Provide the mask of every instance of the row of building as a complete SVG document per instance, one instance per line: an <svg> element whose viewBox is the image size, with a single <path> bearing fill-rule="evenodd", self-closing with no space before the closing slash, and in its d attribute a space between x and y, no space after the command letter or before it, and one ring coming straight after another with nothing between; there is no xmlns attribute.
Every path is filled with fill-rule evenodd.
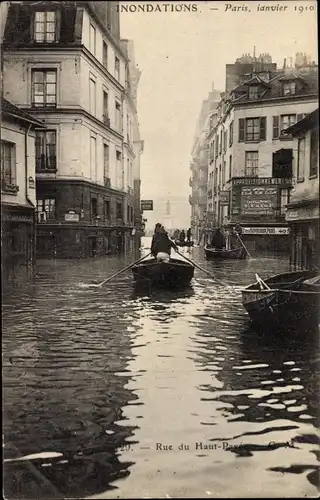
<svg viewBox="0 0 320 500"><path fill-rule="evenodd" d="M32 264L36 257L79 258L111 253L132 248L137 240L142 228L140 205L140 156L143 151L143 142L140 137L137 109L137 91L141 72L135 62L133 42L120 37L118 2L5 2L1 4L1 41L2 87L1 100L2 244L3 268L8 272L18 266Z"/></svg>
<svg viewBox="0 0 320 500"><path fill-rule="evenodd" d="M301 265L308 246L314 249L319 239L319 205L318 108L318 66L305 55L298 53L294 64L285 61L282 68L278 68L269 54L263 54L258 57L247 55L241 57L233 64L226 65L226 83L224 93L212 89L202 106L192 153L190 185L191 223L198 241L204 241L213 229L220 225L230 228L240 224L244 240L249 249L269 249L275 251L288 251L291 245L292 263Z"/></svg>

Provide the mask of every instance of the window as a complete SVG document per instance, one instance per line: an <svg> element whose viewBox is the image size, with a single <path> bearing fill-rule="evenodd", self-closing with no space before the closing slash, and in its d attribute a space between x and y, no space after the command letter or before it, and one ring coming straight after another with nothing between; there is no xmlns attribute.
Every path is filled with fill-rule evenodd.
<svg viewBox="0 0 320 500"><path fill-rule="evenodd" d="M56 131L37 131L35 144L36 150L36 169L38 172L52 170L56 170L57 163L56 158Z"/></svg>
<svg viewBox="0 0 320 500"><path fill-rule="evenodd" d="M258 151L249 151L251 152L246 151L245 154L245 176L254 177L258 175Z"/></svg>
<svg viewBox="0 0 320 500"><path fill-rule="evenodd" d="M310 177L317 176L318 172L319 156L319 130L315 128L311 130L310 141L310 160L309 175Z"/></svg>
<svg viewBox="0 0 320 500"><path fill-rule="evenodd" d="M89 43L89 47L90 51L93 55L96 55L96 30L94 26L90 23Z"/></svg>
<svg viewBox="0 0 320 500"><path fill-rule="evenodd" d="M120 103L116 101L115 104L115 126L117 131L120 132L122 131L121 114L121 105Z"/></svg>
<svg viewBox="0 0 320 500"><path fill-rule="evenodd" d="M98 215L98 209L97 202L97 198L91 198L91 217L97 217Z"/></svg>
<svg viewBox="0 0 320 500"><path fill-rule="evenodd" d="M225 160L223 164L222 179L222 187L223 187L225 183L226 173L226 162Z"/></svg>
<svg viewBox="0 0 320 500"><path fill-rule="evenodd" d="M92 136L91 135L90 142L90 172L91 178L92 180L96 180L97 169L96 146L96 138Z"/></svg>
<svg viewBox="0 0 320 500"><path fill-rule="evenodd" d="M16 181L16 165L15 161L16 145L13 143L5 141L1 141L1 176L3 181L8 185L15 185Z"/></svg>
<svg viewBox="0 0 320 500"><path fill-rule="evenodd" d="M224 140L223 149L225 153L227 149L227 131L225 131L224 134Z"/></svg>
<svg viewBox="0 0 320 500"><path fill-rule="evenodd" d="M284 96L289 95L294 95L296 90L296 83L294 82L287 82L283 84L283 94Z"/></svg>
<svg viewBox="0 0 320 500"><path fill-rule="evenodd" d="M256 118L239 119L239 142L257 142L261 141L266 140L266 117L258 117Z"/></svg>
<svg viewBox="0 0 320 500"><path fill-rule="evenodd" d="M56 40L56 22L57 24L56 15L55 11L39 11L35 13L34 26L34 41L37 43L54 43Z"/></svg>
<svg viewBox="0 0 320 500"><path fill-rule="evenodd" d="M119 189L123 189L123 179L122 160L122 155L120 151L116 151L116 168L117 188Z"/></svg>
<svg viewBox="0 0 320 500"><path fill-rule="evenodd" d="M103 44L103 66L106 68L104 69L108 69L108 46L104 41Z"/></svg>
<svg viewBox="0 0 320 500"><path fill-rule="evenodd" d="M110 125L109 112L109 104L108 93L105 91L103 91L103 122L107 125L109 126Z"/></svg>
<svg viewBox="0 0 320 500"><path fill-rule="evenodd" d="M54 220L56 217L55 211L56 209L56 202L54 197L46 197L48 198L43 198L37 199L37 207L38 221L40 222L44 222L49 219Z"/></svg>
<svg viewBox="0 0 320 500"><path fill-rule="evenodd" d="M220 134L219 149L219 153L223 152L222 151L223 143L223 132L221 129Z"/></svg>
<svg viewBox="0 0 320 500"><path fill-rule="evenodd" d="M104 181L105 185L110 184L109 171L109 145L105 144L104 144L103 148L104 160Z"/></svg>
<svg viewBox="0 0 320 500"><path fill-rule="evenodd" d="M297 169L297 179L298 181L302 181L304 180L305 160L305 154L306 142L305 137L298 139L298 148Z"/></svg>
<svg viewBox="0 0 320 500"><path fill-rule="evenodd" d="M129 224L130 220L130 207L131 206L127 205L127 221Z"/></svg>
<svg viewBox="0 0 320 500"><path fill-rule="evenodd" d="M233 142L233 120L230 124L229 131L229 146L232 146Z"/></svg>
<svg viewBox="0 0 320 500"><path fill-rule="evenodd" d="M219 150L219 136L217 133L215 143L216 145L216 149L215 154L217 157Z"/></svg>
<svg viewBox="0 0 320 500"><path fill-rule="evenodd" d="M119 219L123 219L123 210L122 203L117 202L116 205L116 218Z"/></svg>
<svg viewBox="0 0 320 500"><path fill-rule="evenodd" d="M111 219L110 218L110 201L108 200L104 200L104 216L105 220Z"/></svg>
<svg viewBox="0 0 320 500"><path fill-rule="evenodd" d="M259 118L254 118L252 119L247 119L246 122L246 140L253 141L258 141L260 137L260 122Z"/></svg>
<svg viewBox="0 0 320 500"><path fill-rule="evenodd" d="M94 79L92 78L90 78L89 85L89 106L90 112L94 117L96 114L96 83Z"/></svg>
<svg viewBox="0 0 320 500"><path fill-rule="evenodd" d="M57 74L56 70L32 70L32 107L56 107L57 103Z"/></svg>
<svg viewBox="0 0 320 500"><path fill-rule="evenodd" d="M281 115L280 120L280 135L282 135L284 131L285 130L290 127L296 123L296 115L294 114L290 114L292 115Z"/></svg>
<svg viewBox="0 0 320 500"><path fill-rule="evenodd" d="M230 155L229 158L229 181L232 177L232 155Z"/></svg>
<svg viewBox="0 0 320 500"><path fill-rule="evenodd" d="M250 87L249 85L249 99L251 100L258 99L259 97L259 86L255 86L251 85Z"/></svg>
<svg viewBox="0 0 320 500"><path fill-rule="evenodd" d="M117 80L120 80L120 61L118 57L115 57L115 76Z"/></svg>

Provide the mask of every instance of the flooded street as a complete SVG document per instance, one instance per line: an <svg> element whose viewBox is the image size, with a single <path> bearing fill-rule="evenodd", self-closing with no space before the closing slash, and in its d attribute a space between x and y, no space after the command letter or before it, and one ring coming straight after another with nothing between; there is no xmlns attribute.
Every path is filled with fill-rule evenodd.
<svg viewBox="0 0 320 500"><path fill-rule="evenodd" d="M253 281L256 271L261 277L287 271L289 262L266 256L240 261L206 262L203 248L195 248L187 255L216 276L216 282L197 269L190 288L182 292L153 292L148 295L137 295L133 290L131 269L100 288L91 288L83 285L101 281L133 260L131 255L125 259L114 257L81 261L43 261L38 263L38 276L33 284L23 284L5 298L3 308L3 354L5 498L41 498L236 497L283 497L317 496L319 441L317 435L317 373L316 368L317 344L312 335L262 336L250 328L249 319L241 303L241 288Z"/></svg>

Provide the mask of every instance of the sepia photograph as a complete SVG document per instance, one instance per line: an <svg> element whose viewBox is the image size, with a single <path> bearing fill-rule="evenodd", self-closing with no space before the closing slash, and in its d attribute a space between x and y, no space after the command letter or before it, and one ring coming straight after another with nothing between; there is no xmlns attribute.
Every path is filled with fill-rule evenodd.
<svg viewBox="0 0 320 500"><path fill-rule="evenodd" d="M1 117L2 407L3 497L8 500L186 498L318 498L320 487L319 389L320 277L319 169L319 94L317 2L313 0L217 1L24 1L4 1L0 3Z"/></svg>

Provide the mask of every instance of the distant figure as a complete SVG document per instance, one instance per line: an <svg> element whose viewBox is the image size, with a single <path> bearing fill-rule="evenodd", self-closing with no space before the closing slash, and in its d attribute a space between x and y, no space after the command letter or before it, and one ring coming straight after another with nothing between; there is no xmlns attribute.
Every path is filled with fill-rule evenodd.
<svg viewBox="0 0 320 500"><path fill-rule="evenodd" d="M164 227L159 223L155 226L155 232L153 236L151 247L151 254L156 258L158 262L162 261L167 262L170 260L171 249L173 248L177 251L177 247L173 241L169 238L167 233Z"/></svg>
<svg viewBox="0 0 320 500"><path fill-rule="evenodd" d="M191 238L192 232L191 234L191 229L190 227L187 231L187 242L189 243L191 242Z"/></svg>
<svg viewBox="0 0 320 500"><path fill-rule="evenodd" d="M182 230L179 237L179 241L182 243L186 242L185 241L185 236L186 238L185 231L183 229Z"/></svg>
<svg viewBox="0 0 320 500"><path fill-rule="evenodd" d="M219 250L223 249L225 246L225 238L220 228L217 228L216 232L213 235L211 242L211 246L216 249Z"/></svg>
<svg viewBox="0 0 320 500"><path fill-rule="evenodd" d="M179 229L175 229L173 234L173 238L176 242L179 238L180 233Z"/></svg>

